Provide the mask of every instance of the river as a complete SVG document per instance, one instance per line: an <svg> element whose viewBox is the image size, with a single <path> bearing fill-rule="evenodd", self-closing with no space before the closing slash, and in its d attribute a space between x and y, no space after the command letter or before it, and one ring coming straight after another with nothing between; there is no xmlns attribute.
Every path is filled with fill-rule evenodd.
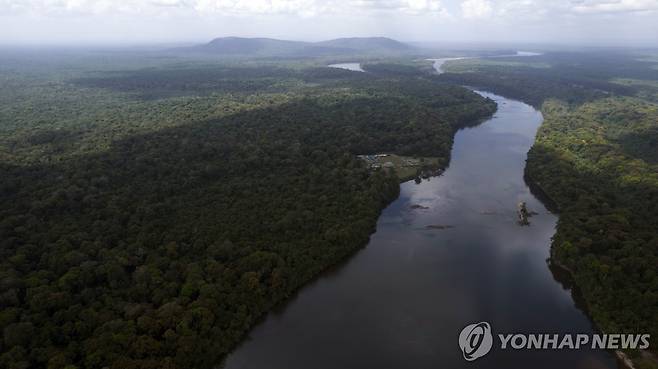
<svg viewBox="0 0 658 369"><path fill-rule="evenodd" d="M402 184L400 197L384 210L368 245L343 264L326 273L302 289L291 301L272 312L250 332L248 339L225 359L224 367L228 369L375 369L503 368L616 368L613 355L605 351L579 350L501 350L495 347L488 355L473 362L464 361L458 343L459 332L466 324L489 321L494 332L551 333L592 333L592 325L586 316L576 307L570 291L555 279L546 262L557 219L531 192L523 178L526 155L542 120L541 114L529 105L485 92L478 93L496 100L499 108L495 116L475 127L461 129L455 136L450 165L441 176L417 184L412 181ZM516 205L525 200L529 209L538 213L530 219L531 226L518 226L516 219Z"/></svg>
<svg viewBox="0 0 658 369"><path fill-rule="evenodd" d="M332 64L328 65L328 67L335 68L344 69L352 71L361 72L365 72L362 68L360 63L352 62L354 63L342 63Z"/></svg>

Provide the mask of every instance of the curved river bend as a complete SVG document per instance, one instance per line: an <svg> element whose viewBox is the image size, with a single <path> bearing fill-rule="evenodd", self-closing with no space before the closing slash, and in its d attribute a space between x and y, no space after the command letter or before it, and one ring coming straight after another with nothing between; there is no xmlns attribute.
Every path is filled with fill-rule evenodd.
<svg viewBox="0 0 658 369"><path fill-rule="evenodd" d="M352 71L361 72L365 72L362 68L360 63L357 63L354 62L350 63L340 63L328 65L328 67L335 68L344 69Z"/></svg>
<svg viewBox="0 0 658 369"><path fill-rule="evenodd" d="M523 178L526 155L542 120L541 114L528 105L485 92L477 92L495 100L500 108L493 118L475 127L460 130L455 137L450 166L442 176L417 184L412 181L402 184L400 197L384 210L369 244L346 262L305 287L286 305L268 315L265 320L251 331L248 339L227 358L223 367L230 369L375 369L503 368L616 368L613 356L607 352L586 350L499 350L495 339L494 348L488 355L473 362L464 361L457 340L460 331L467 324L483 321L491 323L493 332L526 333L592 333L592 327L586 316L576 307L569 291L555 280L547 265L550 241L557 220L530 191ZM516 203L526 200L529 210L537 212L528 228L516 223Z"/></svg>

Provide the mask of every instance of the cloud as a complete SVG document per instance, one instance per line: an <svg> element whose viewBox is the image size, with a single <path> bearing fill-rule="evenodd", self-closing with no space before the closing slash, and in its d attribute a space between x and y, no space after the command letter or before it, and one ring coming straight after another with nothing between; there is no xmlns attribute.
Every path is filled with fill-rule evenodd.
<svg viewBox="0 0 658 369"><path fill-rule="evenodd" d="M562 42L620 40L655 45L658 28L658 0L0 0L0 42L17 43L21 41L60 40L119 40L196 41L221 35L260 36L297 39L323 39L353 35L381 35L411 40L520 40L549 40Z"/></svg>
<svg viewBox="0 0 658 369"><path fill-rule="evenodd" d="M447 14L447 12L440 1L436 0L355 0L357 1L345 2L349 7L355 7L363 9L378 10L386 10L402 12L410 14L423 14L434 13Z"/></svg>
<svg viewBox="0 0 658 369"><path fill-rule="evenodd" d="M487 0L466 0L461 2L461 6L462 16L467 19L480 19L489 18L493 13L493 7L491 1Z"/></svg>
<svg viewBox="0 0 658 369"><path fill-rule="evenodd" d="M398 12L410 15L448 14L439 0L353 0L349 1L331 0L327 1L323 0L196 0L193 8L202 13L239 14L294 14L304 16L312 16L324 14L348 14L374 12Z"/></svg>
<svg viewBox="0 0 658 369"><path fill-rule="evenodd" d="M150 4L160 7L171 7L175 8L180 7L185 7L189 6L190 1L182 0L150 0Z"/></svg>
<svg viewBox="0 0 658 369"><path fill-rule="evenodd" d="M518 21L519 19L536 21L540 20L549 21L565 17L582 16L594 17L600 16L602 20L606 16L617 14L621 16L631 13L653 12L658 11L658 0L553 0L549 1L537 0L461 0L461 12L464 19L491 19L495 17L498 20Z"/></svg>
<svg viewBox="0 0 658 369"><path fill-rule="evenodd" d="M315 0L199 0L190 3L193 9L202 14L241 15L287 14L294 14L304 16L312 16L327 10L321 3Z"/></svg>
<svg viewBox="0 0 658 369"><path fill-rule="evenodd" d="M447 8L454 7L461 9L461 15L466 19L490 19L494 17L529 17L536 19L542 16L553 17L567 15L589 15L619 13L658 11L658 0L0 0L0 16L24 13L51 16L73 14L128 14L140 16L156 16L162 14L186 14L230 16L272 15L281 14L308 17L337 14L352 14L360 16L388 12L392 15L433 16L451 16Z"/></svg>
<svg viewBox="0 0 658 369"><path fill-rule="evenodd" d="M658 0L573 0L571 3L571 10L576 13L592 14L593 13L619 13L638 12L658 10Z"/></svg>
<svg viewBox="0 0 658 369"><path fill-rule="evenodd" d="M150 1L141 0L133 1L120 0L116 1L108 0L0 0L0 16L6 15L23 13L46 16L68 14L96 14L119 13L137 13L145 9L151 7Z"/></svg>
<svg viewBox="0 0 658 369"><path fill-rule="evenodd" d="M347 14L359 12L398 12L409 15L448 14L439 0L0 0L0 16L22 12L43 15L72 14L90 14L119 13L141 15L151 15L174 10L195 12L201 15L252 15L285 14L307 17L324 14L333 14L340 13Z"/></svg>

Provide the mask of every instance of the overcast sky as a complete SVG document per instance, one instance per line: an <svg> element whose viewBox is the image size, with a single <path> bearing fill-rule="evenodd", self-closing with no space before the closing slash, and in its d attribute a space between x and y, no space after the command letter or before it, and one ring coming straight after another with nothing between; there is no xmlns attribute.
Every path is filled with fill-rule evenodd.
<svg viewBox="0 0 658 369"><path fill-rule="evenodd" d="M200 42L222 36L269 37L300 40L319 40L350 36L387 36L406 41L424 41L527 42L602 45L658 45L658 0L0 0L0 44L64 43L87 44L127 43Z"/></svg>

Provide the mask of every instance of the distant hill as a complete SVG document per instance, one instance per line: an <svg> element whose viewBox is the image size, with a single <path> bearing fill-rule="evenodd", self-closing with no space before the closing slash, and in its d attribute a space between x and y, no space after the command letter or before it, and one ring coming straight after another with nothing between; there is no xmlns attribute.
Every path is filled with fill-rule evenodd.
<svg viewBox="0 0 658 369"><path fill-rule="evenodd" d="M334 47L364 51L376 51L399 52L410 51L414 49L412 46L389 38L381 37L366 37L364 38L342 38L316 43L317 45L321 45L329 47Z"/></svg>
<svg viewBox="0 0 658 369"><path fill-rule="evenodd" d="M243 54L266 53L275 53L288 52L302 48L306 46L304 42L299 42L266 38L250 38L229 37L217 38L204 45L195 47L200 50L230 54Z"/></svg>
<svg viewBox="0 0 658 369"><path fill-rule="evenodd" d="M413 47L392 39L381 37L357 38L343 38L320 42L307 42L260 38L222 37L213 40L206 44L174 49L178 52L209 53L230 56L314 56L369 53L393 53L408 52L415 49Z"/></svg>

